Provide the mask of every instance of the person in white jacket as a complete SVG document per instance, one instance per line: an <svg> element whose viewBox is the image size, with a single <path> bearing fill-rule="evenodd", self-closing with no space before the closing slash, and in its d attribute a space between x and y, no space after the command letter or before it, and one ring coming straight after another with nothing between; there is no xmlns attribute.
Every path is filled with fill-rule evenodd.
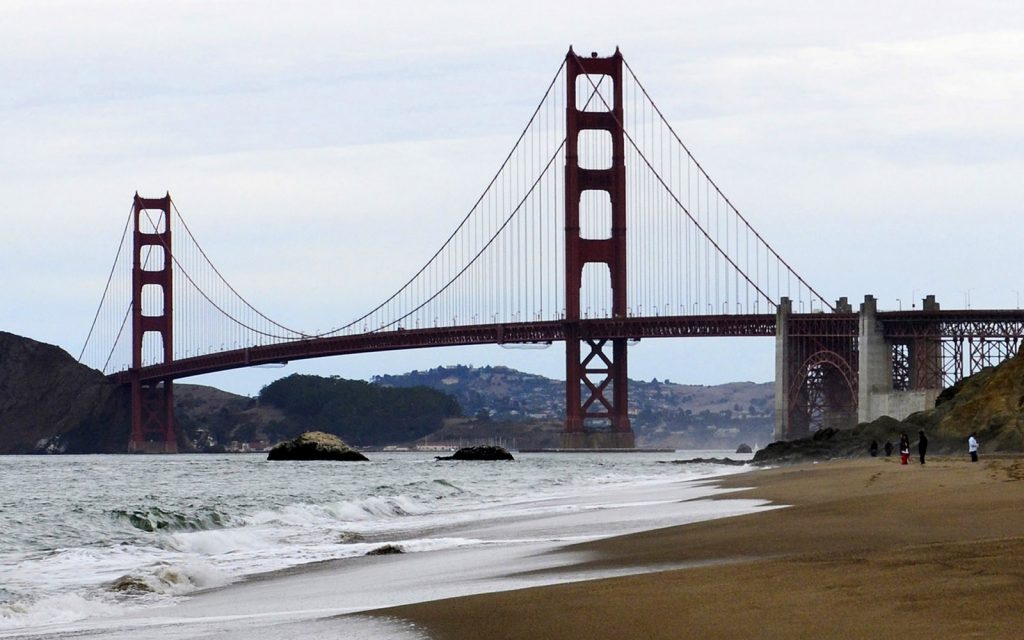
<svg viewBox="0 0 1024 640"><path fill-rule="evenodd" d="M978 462L978 442L976 438L976 434L974 432L969 436L968 443L969 452L972 462Z"/></svg>

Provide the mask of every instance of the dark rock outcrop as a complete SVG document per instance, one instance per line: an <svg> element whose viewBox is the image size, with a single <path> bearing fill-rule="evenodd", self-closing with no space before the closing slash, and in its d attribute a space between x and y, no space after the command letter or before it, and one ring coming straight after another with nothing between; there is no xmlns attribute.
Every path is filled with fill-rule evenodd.
<svg viewBox="0 0 1024 640"><path fill-rule="evenodd" d="M746 443L742 443L736 449L735 453L744 454L748 454L753 452L752 447Z"/></svg>
<svg viewBox="0 0 1024 640"><path fill-rule="evenodd" d="M369 556L373 556L386 555L401 554L405 553L404 549L400 546L392 544L387 544L377 547L369 551L364 555Z"/></svg>
<svg viewBox="0 0 1024 640"><path fill-rule="evenodd" d="M898 443L900 433L905 431L910 434L909 428L903 423L887 416L870 423L863 423L852 429L842 429L826 428L815 432L809 437L788 441L776 441L755 452L752 463L759 464L797 463L809 461L869 456L870 441L884 442L888 440Z"/></svg>
<svg viewBox="0 0 1024 640"><path fill-rule="evenodd" d="M290 441L280 443L272 448L268 455L268 460L321 460L344 461L364 461L368 460L363 454L353 449L338 437L327 433L314 431L304 433Z"/></svg>
<svg viewBox="0 0 1024 640"><path fill-rule="evenodd" d="M484 445L486 446L466 447L457 450L452 456L437 456L436 460L514 460L513 456L503 447Z"/></svg>
<svg viewBox="0 0 1024 640"><path fill-rule="evenodd" d="M70 355L59 347L0 331L0 454L51 453L120 453L127 451L130 429L130 401L128 387L110 383L102 373L80 364Z"/></svg>

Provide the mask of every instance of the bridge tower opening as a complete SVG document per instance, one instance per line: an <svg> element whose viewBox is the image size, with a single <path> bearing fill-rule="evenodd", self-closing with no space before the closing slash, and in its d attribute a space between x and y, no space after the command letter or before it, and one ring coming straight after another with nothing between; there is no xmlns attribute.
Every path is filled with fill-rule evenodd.
<svg viewBox="0 0 1024 640"><path fill-rule="evenodd" d="M133 207L132 329L132 367L130 371L132 424L129 445L129 453L177 453L177 445L173 409L173 380L142 381L140 373L146 349L147 334L160 340L160 348L154 350L164 364L173 361L173 334L171 226L171 199L168 193L162 198L142 198L136 192ZM147 291L154 291L157 295L147 295Z"/></svg>
<svg viewBox="0 0 1024 640"><path fill-rule="evenodd" d="M627 314L626 198L625 150L623 124L623 60L618 48L611 57L580 57L570 48L566 58L565 216L566 368L566 420L562 438L562 448L633 448L635 443L628 410L627 338L600 339L587 335L586 326L581 320L581 291L585 266L595 263L606 266L610 275L612 318L625 318ZM607 192L611 205L609 236L598 238L582 237L580 225L580 202L587 190ZM596 168L580 167L580 135L602 135L606 132L611 137L611 157ZM591 97L599 85L611 81L611 89L600 94L613 97L609 106L604 99L591 99L579 107L578 85Z"/></svg>

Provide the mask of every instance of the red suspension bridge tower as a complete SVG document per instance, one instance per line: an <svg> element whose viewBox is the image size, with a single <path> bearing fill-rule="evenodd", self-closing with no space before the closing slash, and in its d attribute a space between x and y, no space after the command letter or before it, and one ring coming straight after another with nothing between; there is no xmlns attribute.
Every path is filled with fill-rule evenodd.
<svg viewBox="0 0 1024 640"><path fill-rule="evenodd" d="M566 62L565 224L566 360L566 422L562 442L563 448L633 448L634 440L628 412L627 340L623 338L601 339L588 336L581 330L581 292L584 268L589 263L604 264L609 271L612 294L612 318L627 317L626 202L625 146L623 125L622 56L618 49L609 57L580 58L570 47ZM581 237L580 202L584 192L589 190L607 193L610 209L610 227L605 238ZM582 168L579 163L580 134L591 131L607 133L611 139L611 155L605 168ZM595 76L612 83L610 106L602 99L595 110L590 110L591 101L581 109L577 103L577 84L581 82L585 95L597 90Z"/></svg>
<svg viewBox="0 0 1024 640"><path fill-rule="evenodd" d="M132 320L132 368L130 372L131 386L132 420L129 451L135 453L177 453L177 444L174 422L172 379L142 380L140 376L146 334L156 334L161 342L162 363L173 362L173 291L171 239L171 199L168 193L162 198L142 198L136 192L133 207ZM150 232L143 231L143 216L152 219L153 211L156 215ZM146 308L150 299L158 309L153 310ZM149 287L157 289L155 296L147 295Z"/></svg>

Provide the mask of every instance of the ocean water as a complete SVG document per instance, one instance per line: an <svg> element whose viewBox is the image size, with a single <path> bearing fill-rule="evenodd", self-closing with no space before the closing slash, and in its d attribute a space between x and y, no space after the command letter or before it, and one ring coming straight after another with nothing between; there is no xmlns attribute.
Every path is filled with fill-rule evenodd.
<svg viewBox="0 0 1024 640"><path fill-rule="evenodd" d="M521 454L511 463L438 462L431 453L372 453L370 463L267 462L262 454L237 455L0 457L0 637L136 637L143 626L147 637L290 637L288 625L301 621L306 635L323 625L324 637L425 637L401 626L379 629L376 621L352 617L336 623L332 616L441 597L593 577L574 574L569 566L555 577L514 577L532 568L549 568L567 562L544 553L572 542L750 511L765 506L756 500L708 500L720 491L703 481L744 469L717 465L672 465L663 462L710 454L706 452L651 453ZM402 554L373 555L388 544Z"/></svg>

